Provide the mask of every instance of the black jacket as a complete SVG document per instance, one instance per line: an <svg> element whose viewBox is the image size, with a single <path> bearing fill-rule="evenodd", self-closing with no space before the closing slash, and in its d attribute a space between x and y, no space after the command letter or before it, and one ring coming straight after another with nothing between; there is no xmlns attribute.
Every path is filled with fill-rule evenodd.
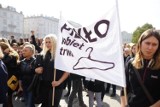
<svg viewBox="0 0 160 107"><path fill-rule="evenodd" d="M97 80L93 81L89 81L87 87L88 90L94 92L102 92L102 91L104 88L104 82Z"/></svg>
<svg viewBox="0 0 160 107"><path fill-rule="evenodd" d="M132 93L133 95L132 99L129 102L130 107L149 107L151 105L145 94L138 81L137 77L135 73L137 71L134 71L133 66L131 62L133 61L131 59L126 65L126 70L125 68L126 76L127 92L128 93ZM145 86L153 98L155 102L159 100L160 100L160 90L159 92L160 88L160 69L156 70L152 70L149 68L147 68L148 62L150 61L144 60L144 67L141 69L137 69L142 79ZM123 94L123 89L121 92L122 96Z"/></svg>
<svg viewBox="0 0 160 107"><path fill-rule="evenodd" d="M16 75L14 76L19 77L18 72L18 65L17 60L15 56L10 56L12 55L5 54L2 60L6 66L7 68L8 73L8 77L9 79L12 75Z"/></svg>
<svg viewBox="0 0 160 107"><path fill-rule="evenodd" d="M29 86L32 80L35 73L34 69L34 65L35 59L36 58L32 57L29 59L23 59L20 63L20 77L19 77L21 81L22 79L22 84L26 86Z"/></svg>
<svg viewBox="0 0 160 107"><path fill-rule="evenodd" d="M1 59L0 62L0 104L2 104L6 102L7 98L7 82L8 76L7 69L3 62L2 61Z"/></svg>
<svg viewBox="0 0 160 107"><path fill-rule="evenodd" d="M70 73L70 78L71 80L82 79L82 76L76 74Z"/></svg>
<svg viewBox="0 0 160 107"><path fill-rule="evenodd" d="M36 39L34 35L32 35L31 38L31 42L35 47L35 48L38 52L39 54L42 50L38 44L36 43Z"/></svg>
<svg viewBox="0 0 160 107"><path fill-rule="evenodd" d="M54 70L55 72L54 67L54 60L51 60L51 53L48 51L45 56L44 59L42 55L37 55L35 63L35 68L39 67L43 67L43 73L41 74L42 78L42 81L45 82L49 82L51 85L51 83L54 79ZM60 70L56 69L56 81L58 81L62 76L64 72ZM64 86L63 82L60 86L56 87L57 88L63 88Z"/></svg>

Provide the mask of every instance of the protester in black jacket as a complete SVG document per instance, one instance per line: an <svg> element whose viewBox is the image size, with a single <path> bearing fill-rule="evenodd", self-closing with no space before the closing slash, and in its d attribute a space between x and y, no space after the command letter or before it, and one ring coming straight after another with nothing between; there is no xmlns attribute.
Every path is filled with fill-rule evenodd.
<svg viewBox="0 0 160 107"><path fill-rule="evenodd" d="M148 29L150 30L146 30L140 37L137 44L137 52L134 59L130 60L126 66L125 70L126 72L126 83L127 93L131 96L128 96L128 103L129 107L160 107L160 37L159 33L156 30L152 29ZM139 73L141 80L142 83L146 88L151 96L150 98L153 98L153 102L150 100L149 99L141 86L137 77L136 72L137 74ZM122 90L121 93L121 103L122 107L125 107L126 105L124 94L124 90Z"/></svg>
<svg viewBox="0 0 160 107"><path fill-rule="evenodd" d="M35 74L34 69L34 64L35 60L34 55L34 49L32 45L32 44L28 45L25 45L22 52L23 54L24 59L20 62L20 73L19 88L18 92L22 92L22 90L24 95L26 106L29 107L35 107L34 104L33 94L31 90L30 92L28 89L32 81L34 74Z"/></svg>
<svg viewBox="0 0 160 107"><path fill-rule="evenodd" d="M42 77L40 92L42 96L42 106L40 107L52 107L52 92L53 88L55 88L54 99L54 107L58 107L60 102L61 97L64 86L63 83L68 76L69 74L66 72L61 71L59 70L55 70L54 67L54 63L56 47L56 35L51 34L44 37L43 51L42 49L40 56L38 55L36 59L36 63L35 65L36 67L35 71L36 73L41 75ZM40 60L41 58L41 62Z"/></svg>
<svg viewBox="0 0 160 107"><path fill-rule="evenodd" d="M17 52L13 49L11 47L9 44L2 42L0 42L0 46L3 52L4 56L2 59L2 60L6 66L7 67L8 75L8 79L10 79L13 75L18 78L18 70L19 56ZM8 96L7 100L8 98L6 105L8 105L8 107L13 107L12 100L12 95L15 90L11 89L11 87L8 87ZM14 84L18 83L18 79L15 83L14 80L12 84Z"/></svg>

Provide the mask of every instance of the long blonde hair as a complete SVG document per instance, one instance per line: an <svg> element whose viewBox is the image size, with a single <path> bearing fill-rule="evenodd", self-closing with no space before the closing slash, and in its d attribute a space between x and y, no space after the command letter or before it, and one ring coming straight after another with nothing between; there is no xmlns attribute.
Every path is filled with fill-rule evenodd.
<svg viewBox="0 0 160 107"><path fill-rule="evenodd" d="M143 32L138 41L137 46L137 51L134 59L132 63L135 68L139 69L143 67L143 59L144 61L143 56L141 51L141 47L142 41L143 41L148 38L153 36L154 37L158 40L159 44L159 45L151 61L152 61L151 64L151 66L152 64L151 69L160 69L160 34L154 29L150 29L146 30L145 32Z"/></svg>
<svg viewBox="0 0 160 107"><path fill-rule="evenodd" d="M3 42L8 44L9 46L9 43L7 39L5 38L0 38L0 42Z"/></svg>
<svg viewBox="0 0 160 107"><path fill-rule="evenodd" d="M57 38L55 34L48 34L50 35L46 35L43 40L43 51L42 49L41 54L43 57L44 58L47 52L50 51L51 55L51 59L52 61L55 57L55 53L56 49ZM49 39L51 43L52 47L51 46L51 50L48 49L45 43L46 38L47 39Z"/></svg>
<svg viewBox="0 0 160 107"><path fill-rule="evenodd" d="M0 42L0 46L3 52L5 49L9 49L9 53L7 53L11 56L12 56L16 57L17 63L19 63L19 59L20 61L18 53L8 44L3 42Z"/></svg>

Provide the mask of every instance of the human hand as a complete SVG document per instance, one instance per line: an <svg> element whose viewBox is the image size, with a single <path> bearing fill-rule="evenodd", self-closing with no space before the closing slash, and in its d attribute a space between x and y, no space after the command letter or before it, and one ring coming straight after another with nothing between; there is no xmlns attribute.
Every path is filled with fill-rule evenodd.
<svg viewBox="0 0 160 107"><path fill-rule="evenodd" d="M160 107L160 100L157 101L157 102L150 106L151 107Z"/></svg>
<svg viewBox="0 0 160 107"><path fill-rule="evenodd" d="M52 81L52 87L55 87L60 85L61 83L58 81Z"/></svg>
<svg viewBox="0 0 160 107"><path fill-rule="evenodd" d="M42 74L43 72L43 67L39 67L35 69L35 72L38 74Z"/></svg>

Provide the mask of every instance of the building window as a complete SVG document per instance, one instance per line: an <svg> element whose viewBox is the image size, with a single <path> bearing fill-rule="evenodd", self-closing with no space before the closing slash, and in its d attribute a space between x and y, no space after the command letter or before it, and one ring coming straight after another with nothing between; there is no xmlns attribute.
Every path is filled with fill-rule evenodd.
<svg viewBox="0 0 160 107"><path fill-rule="evenodd" d="M14 19L14 15L12 14L10 14L10 16L13 20Z"/></svg>
<svg viewBox="0 0 160 107"><path fill-rule="evenodd" d="M17 29L16 32L19 33L20 33L20 29Z"/></svg>
<svg viewBox="0 0 160 107"><path fill-rule="evenodd" d="M17 15L17 20L21 20L20 19Z"/></svg>
<svg viewBox="0 0 160 107"><path fill-rule="evenodd" d="M16 23L18 27L20 27L20 23L18 22Z"/></svg>
<svg viewBox="0 0 160 107"><path fill-rule="evenodd" d="M7 31L7 27L4 26L3 29L3 31Z"/></svg>
<svg viewBox="0 0 160 107"><path fill-rule="evenodd" d="M5 19L3 19L3 24L7 25L5 24L7 24L7 20Z"/></svg>
<svg viewBox="0 0 160 107"><path fill-rule="evenodd" d="M5 12L3 12L3 16L5 16L6 18L7 14L6 12Z"/></svg>

